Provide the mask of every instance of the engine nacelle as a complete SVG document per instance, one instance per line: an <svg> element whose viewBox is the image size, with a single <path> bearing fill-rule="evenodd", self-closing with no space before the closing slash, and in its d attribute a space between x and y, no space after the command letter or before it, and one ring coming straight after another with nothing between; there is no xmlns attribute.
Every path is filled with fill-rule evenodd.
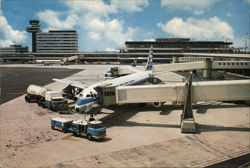
<svg viewBox="0 0 250 168"><path fill-rule="evenodd" d="M155 102L153 103L152 103L154 107L158 108L162 106L164 103L162 102Z"/></svg>
<svg viewBox="0 0 250 168"><path fill-rule="evenodd" d="M111 73L107 73L106 72L105 77L112 77L112 74Z"/></svg>

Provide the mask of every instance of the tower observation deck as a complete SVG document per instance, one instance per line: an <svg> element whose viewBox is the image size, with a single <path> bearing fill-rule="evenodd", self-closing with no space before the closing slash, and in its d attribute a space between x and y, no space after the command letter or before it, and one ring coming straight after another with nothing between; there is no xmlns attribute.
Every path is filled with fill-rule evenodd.
<svg viewBox="0 0 250 168"><path fill-rule="evenodd" d="M40 21L36 19L33 19L29 21L30 25L30 26L26 28L26 31L32 33L32 52L36 52L37 51L36 47L37 49L36 44L36 33L40 32L41 31L40 29L40 25L39 23Z"/></svg>

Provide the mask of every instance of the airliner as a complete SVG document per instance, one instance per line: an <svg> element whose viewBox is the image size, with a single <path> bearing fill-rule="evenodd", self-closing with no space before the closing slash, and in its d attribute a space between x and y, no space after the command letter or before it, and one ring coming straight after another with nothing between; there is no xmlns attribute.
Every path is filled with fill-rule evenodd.
<svg viewBox="0 0 250 168"><path fill-rule="evenodd" d="M77 84L78 82L78 84L79 88L83 89L80 93L75 96L77 100L75 104L75 109L77 112L81 112L83 113L88 111L91 110L94 105L97 104L100 99L100 94L99 96L98 92L94 89L101 86L115 86L113 87L119 86L123 86L134 85L142 83L147 81L152 75L153 54L153 47L150 48L150 49L148 58L146 66L144 71L140 71L136 70L136 72L128 75L108 80L103 81L89 86L87 87L83 87L79 85L79 82L75 81ZM74 84L74 81L70 82L68 80L66 81L63 79L52 79L55 81L64 83L73 86Z"/></svg>

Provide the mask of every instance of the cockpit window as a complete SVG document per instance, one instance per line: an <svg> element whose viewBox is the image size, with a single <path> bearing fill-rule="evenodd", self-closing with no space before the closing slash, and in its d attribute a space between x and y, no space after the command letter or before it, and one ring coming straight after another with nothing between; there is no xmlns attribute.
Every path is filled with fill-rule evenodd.
<svg viewBox="0 0 250 168"><path fill-rule="evenodd" d="M90 94L87 94L86 97L90 97Z"/></svg>

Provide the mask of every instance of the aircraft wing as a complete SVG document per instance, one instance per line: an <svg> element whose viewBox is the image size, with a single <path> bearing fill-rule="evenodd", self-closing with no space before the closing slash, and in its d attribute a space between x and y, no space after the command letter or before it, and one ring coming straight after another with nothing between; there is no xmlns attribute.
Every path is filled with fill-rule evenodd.
<svg viewBox="0 0 250 168"><path fill-rule="evenodd" d="M63 83L69 85L70 85L77 88L84 89L86 88L82 82L69 80L67 79L58 79L54 78L53 80L57 82Z"/></svg>
<svg viewBox="0 0 250 168"><path fill-rule="evenodd" d="M133 73L139 72L142 71L142 70L139 70L132 67L125 67ZM143 70L144 70L144 69Z"/></svg>
<svg viewBox="0 0 250 168"><path fill-rule="evenodd" d="M126 67L119 67L119 75L123 76L126 75L132 74L138 72L140 72L140 70L135 69L132 67L128 67L130 66Z"/></svg>

